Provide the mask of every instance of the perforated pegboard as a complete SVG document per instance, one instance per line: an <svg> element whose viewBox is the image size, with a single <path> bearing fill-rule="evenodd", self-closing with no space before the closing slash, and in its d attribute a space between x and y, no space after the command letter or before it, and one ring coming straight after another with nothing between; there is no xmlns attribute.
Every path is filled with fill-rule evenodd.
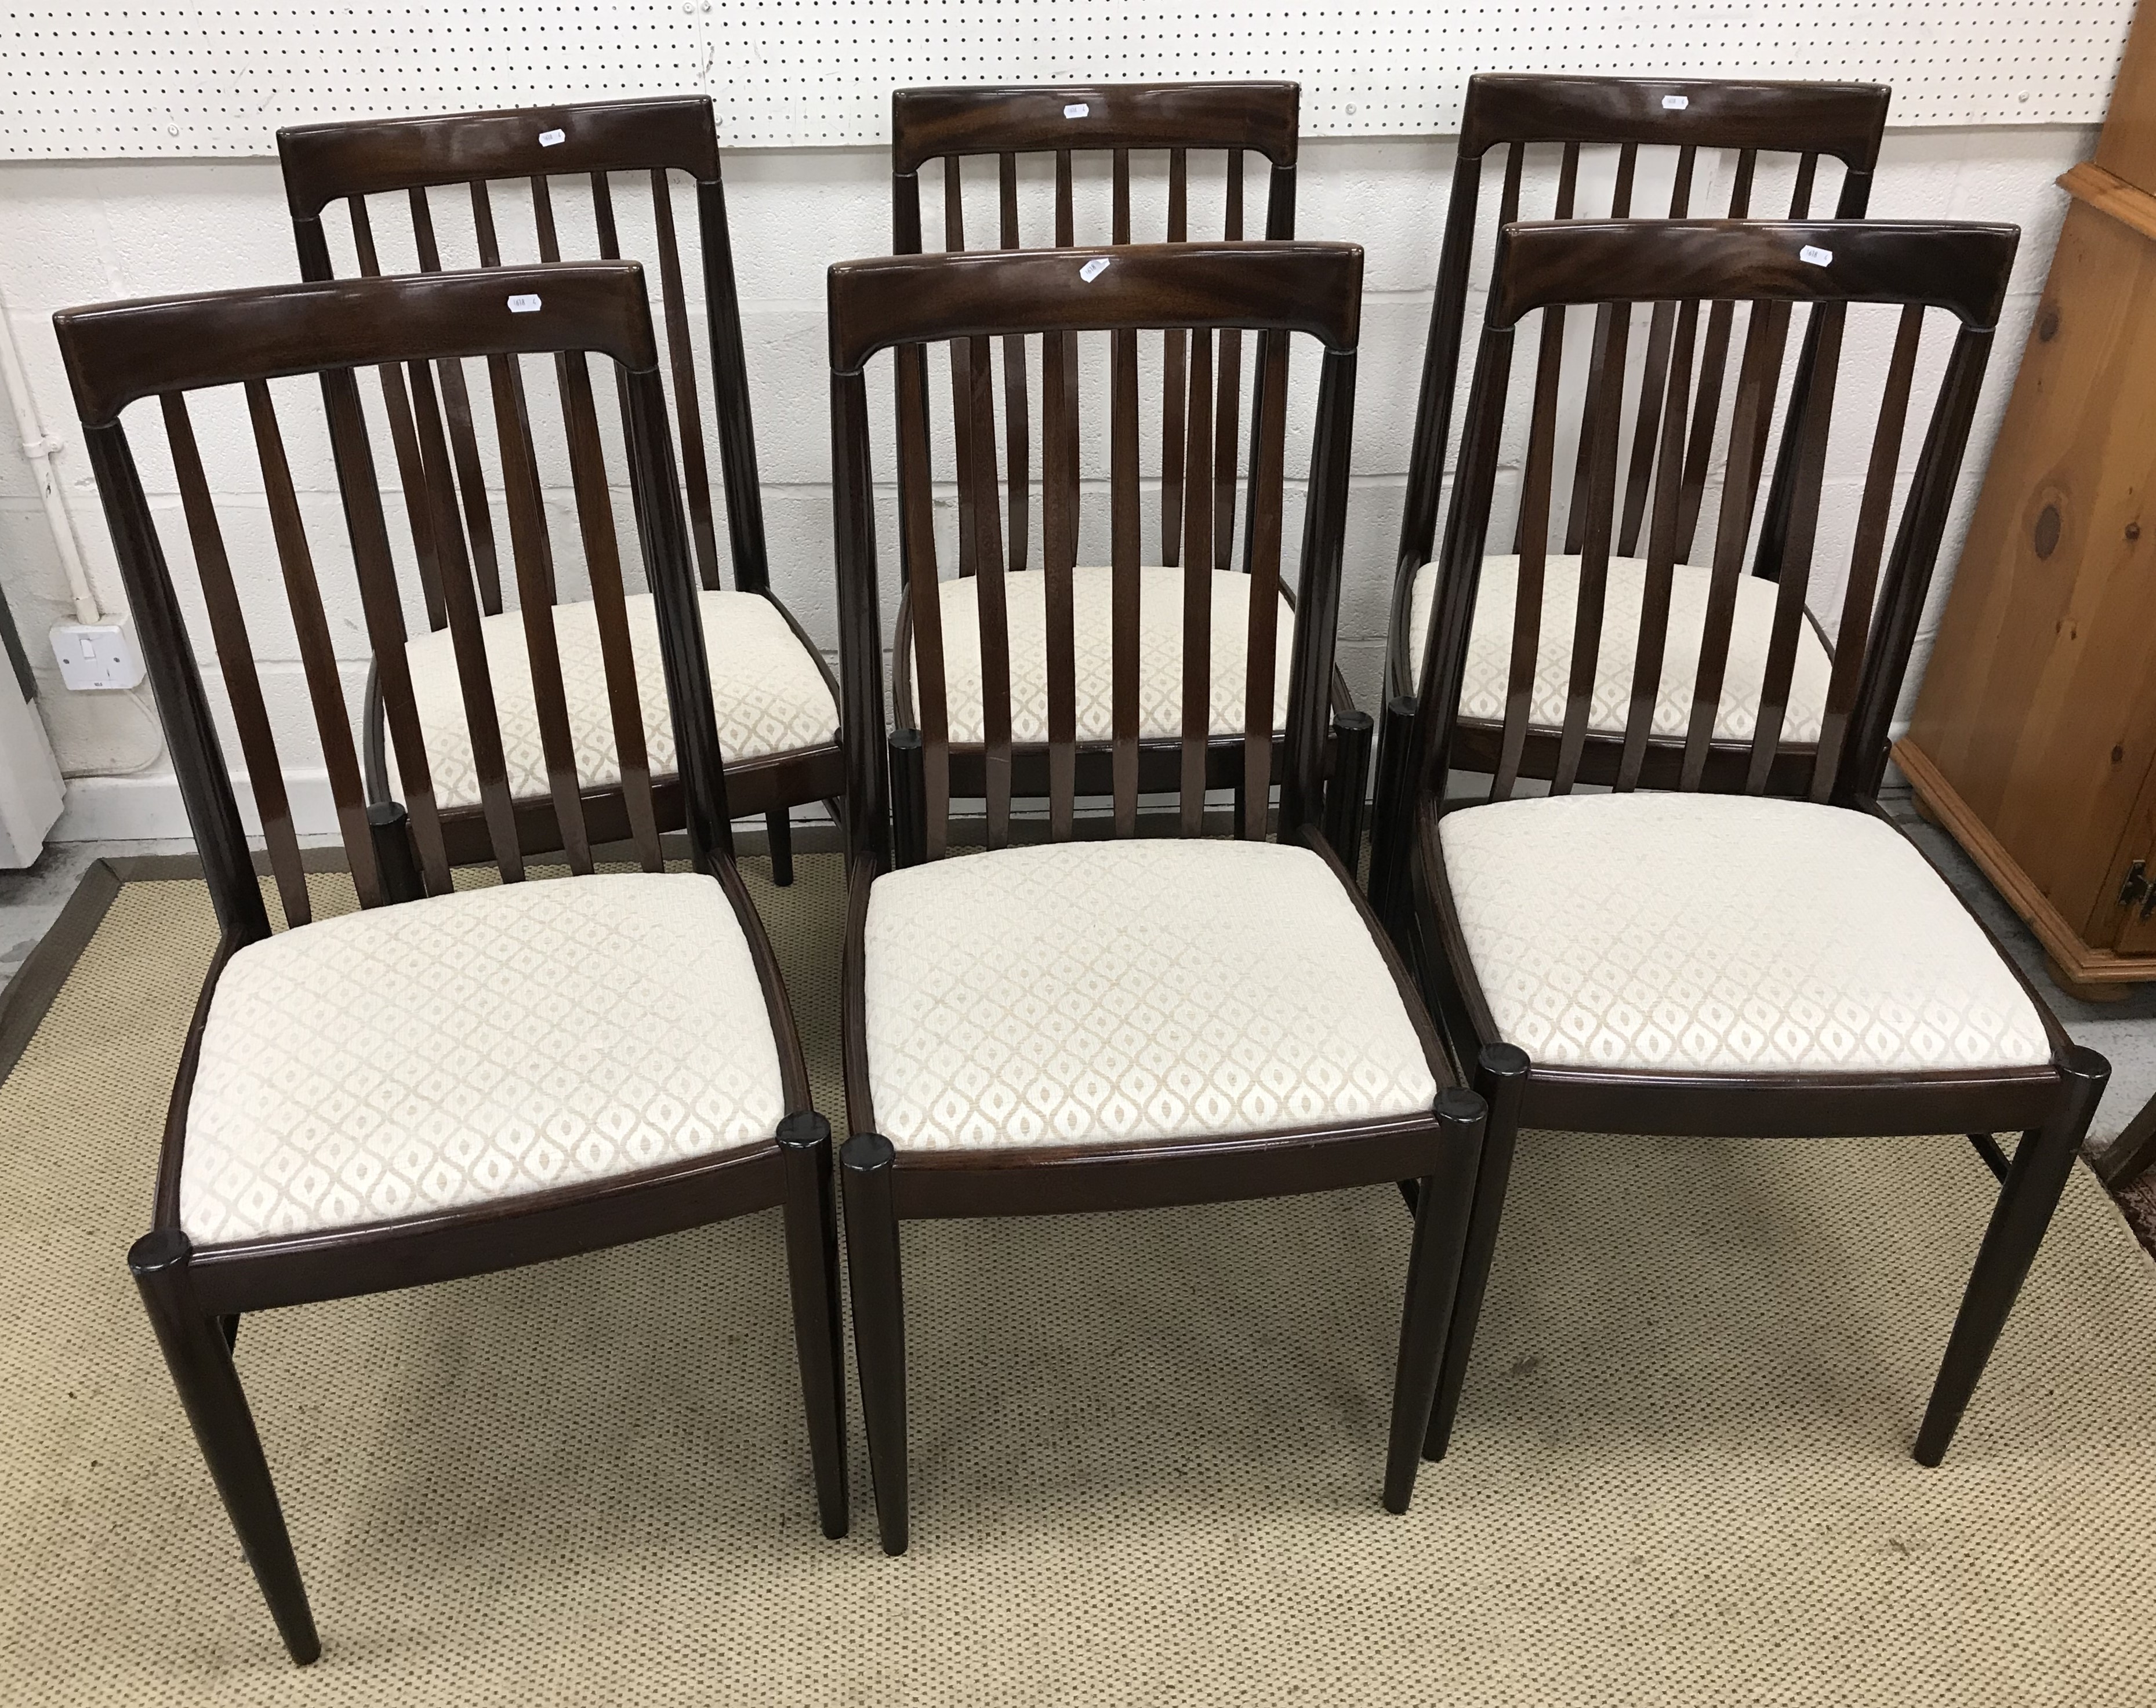
<svg viewBox="0 0 2156 1708"><path fill-rule="evenodd" d="M1556 70L1866 80L1894 85L1893 123L1944 125L2093 122L2102 120L2134 0L1562 0L1543 4L1149 3L1149 0L587 0L587 3L136 6L51 1L0 8L0 156L265 155L280 123L706 89L717 97L731 146L874 145L886 139L890 89L917 84L1264 76L1301 82L1306 135L1445 132L1455 126L1466 78L1476 69Z"/></svg>

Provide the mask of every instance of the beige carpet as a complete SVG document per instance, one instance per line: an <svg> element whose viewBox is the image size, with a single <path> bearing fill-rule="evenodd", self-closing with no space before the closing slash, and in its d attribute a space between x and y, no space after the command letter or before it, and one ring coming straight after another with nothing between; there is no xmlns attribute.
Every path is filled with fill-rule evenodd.
<svg viewBox="0 0 2156 1708"><path fill-rule="evenodd" d="M902 1561L877 1552L856 1420L855 1534L828 1543L814 1525L773 1215L531 1271L248 1319L239 1348L326 1644L315 1670L285 1664L173 1399L122 1262L146 1218L167 1082L213 930L198 884L127 885L1 1096L0 1700L10 1705L837 1703L2126 1704L2156 1700L2156 1274L2092 1178L2080 1174L1947 1467L1923 1472L1906 1452L1992 1189L1961 1140L1794 1144L1530 1137L1524 1146L1453 1459L1426 1469L1412 1516L1389 1518L1376 1500L1407 1223L1391 1190L1145 1215L909 1228L916 1544ZM757 883L829 1076L837 910L835 858L821 857L789 896Z"/></svg>

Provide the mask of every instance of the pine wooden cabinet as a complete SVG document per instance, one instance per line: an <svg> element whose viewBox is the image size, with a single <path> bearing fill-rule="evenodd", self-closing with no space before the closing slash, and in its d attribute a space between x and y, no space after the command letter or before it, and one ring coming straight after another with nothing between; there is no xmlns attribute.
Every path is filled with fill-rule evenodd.
<svg viewBox="0 0 2156 1708"><path fill-rule="evenodd" d="M1894 750L1923 808L1953 833L2042 941L2061 986L2090 1000L2156 978L2156 7L2144 7L2136 22L2097 153L2059 180L2073 197L1961 559L1908 736Z"/></svg>

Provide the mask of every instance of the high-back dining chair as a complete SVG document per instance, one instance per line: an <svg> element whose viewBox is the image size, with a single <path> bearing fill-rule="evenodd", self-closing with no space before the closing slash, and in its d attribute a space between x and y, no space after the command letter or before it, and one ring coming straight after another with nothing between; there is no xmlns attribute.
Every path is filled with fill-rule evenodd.
<svg viewBox="0 0 2156 1708"><path fill-rule="evenodd" d="M806 1068L769 945L731 859L725 781L641 269L618 262L287 285L64 310L55 321L117 556L221 931L170 1102L151 1227L128 1259L195 1434L290 1655L311 1662L320 1644L267 1464L231 1355L240 1313L485 1273L782 1206L820 1520L832 1536L848 1526L829 1126L811 1110ZM653 602L693 871L666 871L654 818L608 493L587 490L593 594L642 869L598 873L573 772L551 605L528 557L521 590L567 876L533 881L509 807L479 610L465 582L449 577L441 592L480 755L498 884L455 883L404 648L411 598L381 497L376 446L357 370L409 363L413 376L542 354L583 368L592 351L608 359L628 405L638 539ZM268 719L264 678L292 636L359 910L320 910L293 834L290 766L316 744ZM191 558L287 928L274 934L170 563ZM409 808L366 804L334 629L357 620L367 632ZM154 397L185 525L183 550L153 514L122 413ZM259 476L278 577L235 574L255 505L217 500ZM295 475L334 464L335 505ZM405 496L446 510L450 493L430 485Z"/></svg>
<svg viewBox="0 0 2156 1708"><path fill-rule="evenodd" d="M819 650L772 588L742 335L712 105L707 96L681 96L451 115L332 122L281 129L278 148L304 278L441 269L445 252L485 268L513 259L647 257L655 261L679 480L686 505L732 807L765 817L775 879L791 882L790 807L836 798L841 786L835 681ZM523 377L513 366L488 423L454 369L441 372L439 398L420 376L381 371L401 480L453 490L456 500L429 530L413 524L429 627L408 649L423 722L445 757L435 775L446 833L459 861L486 858L478 767L459 708L458 664L440 587L452 578L473 587L505 715L506 756L528 851L549 848L548 772L519 622L504 592L528 557L552 589L558 543L589 555L593 541L556 542L544 526L521 531L508 494L510 572L506 575L489 465L513 459L536 490L562 464L578 499L619 467L619 450L592 406L587 382L562 369L556 408L531 409ZM557 637L586 810L618 839L629 836L619 745L606 700L598 630L585 603L562 604ZM643 692L644 745L654 754L660 828L679 828L682 808L667 754L667 717L649 596L632 592L628 608ZM391 798L378 711L369 721L367 753L370 800ZM726 551L722 563L705 426L707 406L716 433ZM692 265L685 268L675 207L685 178L694 194ZM706 355L699 357L690 284L701 293ZM698 370L708 360L709 404Z"/></svg>
<svg viewBox="0 0 2156 1708"><path fill-rule="evenodd" d="M1665 1135L1798 1136L1966 1132L2005 1179L1914 1446L1923 1464L1943 1458L2034 1255L2109 1071L2101 1055L2074 1044L1952 890L1877 808L1889 729L1950 505L2019 233L2012 227L1861 222L1587 221L1510 225L1500 239L1440 561L1435 626L1412 729L1418 955L1450 1048L1490 1103L1489 1133L1429 1456L1447 1444L1520 1127ZM1587 356L1614 386L1640 309L1669 325L1666 396L1648 418L1650 490L1641 618L1620 686L1623 728L1608 792L1584 794L1589 679L1573 673L1547 796L1517 796L1532 711L1539 588L1549 560L1550 415L1569 352L1557 329L1566 309L1614 305L1608 340ZM1734 474L1722 484L1697 662L1673 639L1698 366L1724 304L1746 321L1747 356L1725 424L1707 424L1732 462L1795 379L1750 334L1802 313L1814 356L1786 501L1756 724L1745 742L1722 745L1715 717L1732 655L1755 483ZM1445 782L1467 736L1465 700L1517 336L1532 321L1533 420L1514 619L1526 639L1510 654L1489 797L1449 807ZM1622 440L1614 412L1596 418L1581 548L1579 621L1556 636L1569 659L1597 658L1603 639ZM1789 742L1799 644L1810 590L1830 567L1846 568L1815 740ZM1854 503L1824 506L1830 444L1840 449ZM1685 725L1666 734L1657 712L1678 656ZM1991 1134L2023 1130L2009 1167Z"/></svg>
<svg viewBox="0 0 2156 1708"><path fill-rule="evenodd" d="M1215 223L1224 241L1293 237L1300 88L1288 81L907 89L892 95L893 253L921 254L924 244L922 172L941 162L942 251L968 251L968 192L993 192L993 224L972 228L973 249L1152 240L1183 243ZM983 658L976 574L991 557L1011 575L1051 561L1077 565L1075 739L1084 752L1110 739L1106 568L1081 550L1080 492L1086 471L1077 357L1071 336L1038 340L1040 467L1034 468L1034 340L1010 336L952 343L949 358L957 577L942 587L947 706L959 793L980 799L1003 786L1003 726L989 726ZM1249 509L1265 377L1245 362L1242 332L1194 333L1178 326L1146 336L1142 358L1158 373L1158 532L1134 513L1148 579L1168 588L1186 550L1200 553L1215 571L1214 598L1234 603L1244 598L1256 520ZM1338 721L1326 760L1348 813L1335 826L1343 858L1355 864L1373 727L1336 680L1332 700ZM1021 794L1045 794L1038 762L1047 738L1045 659L1012 659L1016 786ZM1147 648L1141 663L1149 735L1175 736L1173 652ZM894 694L900 727L921 726L911 667L911 608L901 608ZM1224 747L1235 745L1243 660L1223 656L1214 674L1222 702L1213 724ZM925 352L915 346L898 352L911 408L930 411ZM1249 156L1267 169L1262 217L1245 203ZM1106 169L1106 205L1087 194L1092 166ZM1165 184L1152 186L1133 166L1165 162ZM1193 438L1205 433L1203 480L1192 473ZM1034 601L1040 582L1014 582L1011 598Z"/></svg>
<svg viewBox="0 0 2156 1708"><path fill-rule="evenodd" d="M1845 219L1866 213L1892 90L1881 85L1677 80L1485 73L1468 82L1421 380L1391 605L1381 750L1401 757L1432 620L1440 501L1454 464L1451 428L1472 279L1505 225L1520 218L1812 217L1816 204ZM1632 366L1603 388L1595 367L1547 426L1562 446L1565 425L1576 429L1568 478L1552 469L1563 507L1562 549L1544 570L1542 653L1521 765L1527 776L1548 775L1563 717L1567 669L1557 649L1578 612L1594 419L1608 411L1643 420L1624 466L1606 587L1605 649L1584 735L1593 777L1613 766L1625 720L1614 687L1638 626L1653 424L1667 377L1674 309L1657 307ZM1719 744L1741 743L1753 723L1804 383L1791 389L1752 569L1760 585L1740 584L1732 652L1716 731ZM1731 307L1708 309L1708 336L1694 377L1686 485L1679 500L1674 664L1696 645L1706 577L1697 529L1730 355ZM1505 662L1513 641L1507 598L1522 544L1516 531L1486 568L1455 761L1467 770L1494 770ZM1408 896L1394 881L1411 839L1412 803L1402 794L1400 770L1381 758L1373 839L1372 890L1389 919ZM1802 631L1796 709L1785 739L1799 746L1816 736L1817 692L1830 665L1822 637ZM1739 362L1781 353L1787 330L1772 315L1751 328ZM1762 416L1738 451L1750 481L1760 480L1774 420ZM1594 349L1607 346L1614 307L1602 305L1593 315ZM1494 218L1484 218L1486 178L1498 177ZM1661 708L1666 729L1681 716L1674 694ZM1809 373L1814 347L1807 333L1799 372Z"/></svg>
<svg viewBox="0 0 2156 1708"><path fill-rule="evenodd" d="M907 1544L906 1410L898 1227L903 1218L1040 1213L1241 1198L1409 1178L1424 1181L1409 1275L1383 1498L1397 1511L1409 1500L1458 1260L1481 1121L1476 1100L1452 1087L1406 975L1317 823L1346 501L1362 257L1351 244L1184 244L894 258L839 264L829 274L834 449L850 797L865 807L851 822L844 1033L850 1124L843 1172L856 1343L882 1542L894 1554ZM976 574L993 658L1037 645L1051 662L1046 842L1013 848L992 821L990 851L952 858L943 660L919 361L899 362L899 510L918 647L927 739L903 731L887 827L878 554L865 367L881 351L1007 336L1068 339L1081 357L1106 342L1113 436L1109 649L1112 818L1084 823L1109 836L1079 840L1074 755L1075 588L1068 556L1023 577L985 554ZM1204 506L1187 512L1184 562L1168 587L1142 572L1137 526L1139 331L1183 328L1203 380L1213 331L1255 332L1270 406L1260 414L1250 598L1231 613L1214 603ZM1265 840L1273 739L1288 341L1298 333L1323 347L1297 601L1285 658L1286 734L1278 843ZM1245 805L1229 837L1206 836L1205 792L1219 742L1194 715L1172 744L1144 741L1138 664L1147 638L1168 648L1183 708L1215 705L1215 661L1226 653L1248 661L1235 749ZM1178 796L1167 834L1137 839L1141 789ZM1189 439L1193 489L1205 487L1211 437L1201 417ZM997 677L988 705L1008 718L1014 691ZM1029 610L1009 590L1030 578L1045 591Z"/></svg>

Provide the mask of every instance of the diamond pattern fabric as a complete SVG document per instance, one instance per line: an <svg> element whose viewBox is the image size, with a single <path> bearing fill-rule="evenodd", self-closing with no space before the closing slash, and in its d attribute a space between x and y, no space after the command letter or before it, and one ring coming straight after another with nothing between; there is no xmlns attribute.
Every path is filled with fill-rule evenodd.
<svg viewBox="0 0 2156 1708"><path fill-rule="evenodd" d="M758 593L705 591L700 598L721 755L727 762L831 743L839 722L836 702L816 660L772 601ZM477 805L480 792L451 636L446 628L417 637L407 645L415 702L439 804L444 808ZM575 602L554 608L563 689L581 786L587 789L618 785L621 773L594 605ZM502 736L507 778L513 798L544 797L548 782L522 616L513 610L481 619L481 628ZM649 760L654 777L673 775L675 745L654 605L649 594L634 594L624 600Z"/></svg>
<svg viewBox="0 0 2156 1708"><path fill-rule="evenodd" d="M567 878L479 889L321 921L245 947L232 957L216 984L188 1109L181 1182L181 1225L198 1245L374 1223L598 1179L770 1139L785 1110L777 1046L757 973L733 907L716 882L697 875L638 874Z"/></svg>
<svg viewBox="0 0 2156 1708"><path fill-rule="evenodd" d="M865 929L865 1016L870 1085L878 1129L899 1148L947 1149L1208 1137L1296 1129L1428 1110L1437 1086L1398 987L1363 919L1327 863L1306 849L1214 839L1060 844L947 859L882 875L871 890Z"/></svg>
<svg viewBox="0 0 2156 1708"><path fill-rule="evenodd" d="M1495 722L1504 718L1518 584L1518 557L1507 554L1484 558L1464 679L1462 717ZM1644 607L1646 565L1642 559L1612 557L1608 565L1604 619L1588 724L1589 731L1620 735L1625 729ZM1746 574L1738 577L1727 664L1714 727L1718 740L1749 741L1757 726L1778 592L1778 585ZM1712 569L1681 564L1673 567L1670 613L1652 729L1655 736L1682 736L1687 730L1699 666ZM1561 727L1566 710L1579 588L1579 557L1553 555L1546 560L1543 613L1528 721L1534 726ZM1831 673L1830 656L1808 615L1798 625L1797 649L1779 740L1791 743L1815 743L1821 728ZM1409 629L1417 681L1426 654L1438 578L1435 563L1417 570L1411 593Z"/></svg>
<svg viewBox="0 0 2156 1708"><path fill-rule="evenodd" d="M1182 731L1184 570L1152 565L1140 569L1139 732L1142 738L1178 736ZM1112 737L1111 571L1081 566L1072 571L1076 741L1109 741ZM1029 572L1005 577L1013 741L1023 744L1048 741L1046 583L1044 573ZM940 582L949 740L957 744L979 744L985 739L978 577ZM1239 735L1245 731L1250 579L1237 572L1213 572L1209 680L1211 735ZM1294 610L1282 596L1276 628L1273 729L1286 728ZM905 665L911 681L913 663L909 646Z"/></svg>
<svg viewBox="0 0 2156 1708"><path fill-rule="evenodd" d="M1534 798L1471 808L1445 815L1439 833L1464 939L1500 1034L1541 1064L1700 1072L1897 1070L2041 1065L2051 1059L2041 1014L1994 946L1920 853L1884 822L1849 809L1785 800L1676 792Z"/></svg>

